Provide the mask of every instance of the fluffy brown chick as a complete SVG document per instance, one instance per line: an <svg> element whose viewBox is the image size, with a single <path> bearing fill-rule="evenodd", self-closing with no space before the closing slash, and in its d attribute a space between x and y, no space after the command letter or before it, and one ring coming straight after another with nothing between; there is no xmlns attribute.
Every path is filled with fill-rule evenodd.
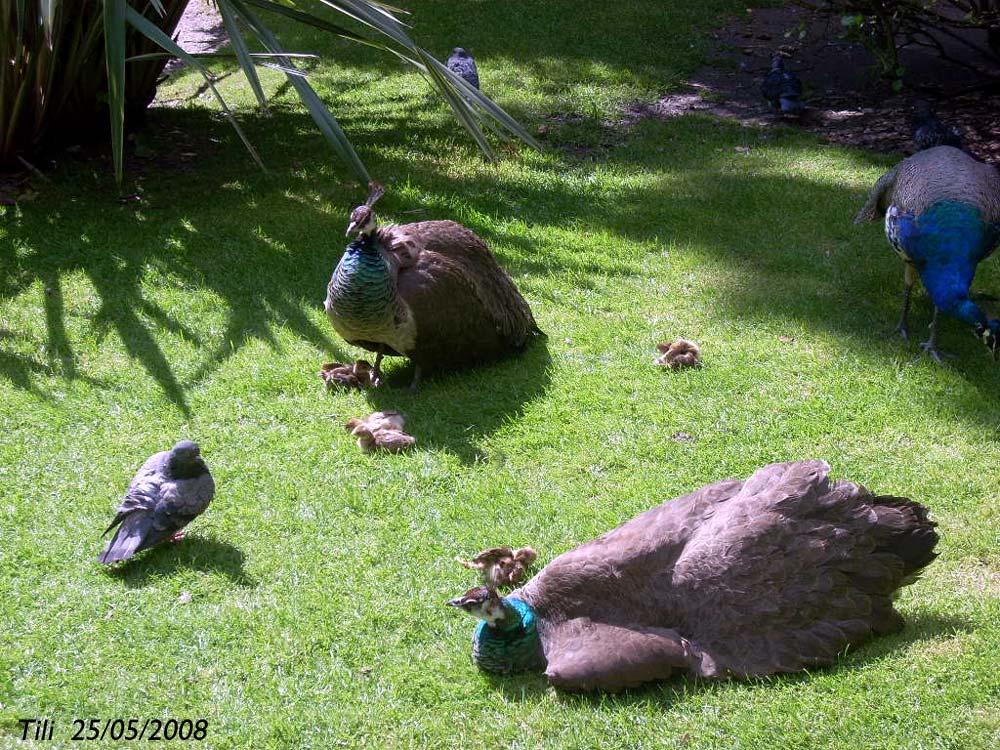
<svg viewBox="0 0 1000 750"><path fill-rule="evenodd" d="M357 440L357 444L363 451L368 453L380 450L393 453L400 453L415 445L415 438L401 431L405 423L405 417L399 412L395 411L375 412L366 419L351 418L344 426Z"/></svg>
<svg viewBox="0 0 1000 750"><path fill-rule="evenodd" d="M372 366L367 360L359 360L352 364L347 364L336 362L327 363L323 364L319 375L326 383L327 387L331 389L337 387L362 389L372 386Z"/></svg>
<svg viewBox="0 0 1000 750"><path fill-rule="evenodd" d="M456 556L456 561L467 568L480 570L485 585L494 587L515 585L525 577L527 570L537 558L537 552L528 546L515 550L508 546L501 546L488 549L479 553L470 560L465 560Z"/></svg>
<svg viewBox="0 0 1000 750"><path fill-rule="evenodd" d="M700 348L694 342L681 338L673 342L662 342L657 345L657 349L662 352L661 356L655 359L656 364L675 370L687 367L701 367Z"/></svg>

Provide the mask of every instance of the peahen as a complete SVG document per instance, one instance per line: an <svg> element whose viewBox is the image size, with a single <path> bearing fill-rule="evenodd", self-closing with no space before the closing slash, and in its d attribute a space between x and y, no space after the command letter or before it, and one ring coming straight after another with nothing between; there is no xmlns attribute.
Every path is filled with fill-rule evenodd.
<svg viewBox="0 0 1000 750"><path fill-rule="evenodd" d="M478 90L480 88L480 84L477 67L474 58L470 55L462 47L456 47L446 63L447 68L463 79L470 85Z"/></svg>
<svg viewBox="0 0 1000 750"><path fill-rule="evenodd" d="M785 69L784 60L781 56L773 56L770 71L766 74L761 84L761 93L775 111L787 116L800 117L804 114L805 106L801 100L803 89L802 83L795 73Z"/></svg>
<svg viewBox="0 0 1000 750"><path fill-rule="evenodd" d="M116 533L97 560L103 563L117 562L169 539L175 541L181 537L183 528L206 509L214 497L215 487L213 477L201 456L199 446L193 442L184 440L177 443L171 450L158 452L147 459L135 475L114 519L104 532L106 534L117 526Z"/></svg>
<svg viewBox="0 0 1000 750"><path fill-rule="evenodd" d="M335 330L349 343L375 352L373 384L381 383L380 363L384 355L409 357L416 367L411 388L415 389L424 371L448 370L485 363L521 351L539 330L529 306L483 240L466 227L452 221L432 221L377 227L372 207L385 190L374 182L367 202L353 210L346 235L357 235L347 247L329 283L324 307Z"/></svg>
<svg viewBox="0 0 1000 750"><path fill-rule="evenodd" d="M618 690L686 671L702 677L753 676L795 671L830 664L848 647L876 635L900 630L904 620L893 607L893 596L934 559L938 537L924 507L903 497L877 496L850 481L830 481L825 461L810 460L764 466L745 481L724 480L653 508L616 529L555 558L525 586L504 597L484 584L449 602L481 620L474 633L473 657L481 669L499 674L542 668L551 683L566 690Z"/></svg>
<svg viewBox="0 0 1000 750"><path fill-rule="evenodd" d="M901 318L896 330L908 339L908 316L912 289L918 274L934 305L929 339L920 346L939 362L942 354L937 350L937 321L939 311L970 324L996 358L1000 347L1000 322L989 319L968 293L978 264L990 255L1000 240L1000 175L994 167L978 161L961 150L948 146L939 146L910 156L880 178L872 190L864 206L855 218L855 223L885 217L885 231L889 241L905 263L905 286Z"/></svg>
<svg viewBox="0 0 1000 750"><path fill-rule="evenodd" d="M945 145L963 149L963 138L960 130L941 121L927 101L921 100L914 105L914 112L912 138L917 150L926 150L938 146Z"/></svg>

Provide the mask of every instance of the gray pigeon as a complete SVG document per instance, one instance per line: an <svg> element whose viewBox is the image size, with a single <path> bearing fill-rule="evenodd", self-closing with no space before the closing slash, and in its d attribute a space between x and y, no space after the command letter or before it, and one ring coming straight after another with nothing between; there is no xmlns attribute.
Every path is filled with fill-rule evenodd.
<svg viewBox="0 0 1000 750"><path fill-rule="evenodd" d="M214 497L215 484L207 466L200 456L199 446L190 440L179 441L170 451L158 452L147 459L134 477L114 519L103 534L118 526L117 532L106 548L97 558L100 563L112 563L129 558L138 552L152 547L176 535L192 520L204 511Z"/></svg>
<svg viewBox="0 0 1000 750"><path fill-rule="evenodd" d="M462 78L470 85L478 90L480 86L479 78L476 64L473 58L462 47L456 47L447 62L447 68Z"/></svg>

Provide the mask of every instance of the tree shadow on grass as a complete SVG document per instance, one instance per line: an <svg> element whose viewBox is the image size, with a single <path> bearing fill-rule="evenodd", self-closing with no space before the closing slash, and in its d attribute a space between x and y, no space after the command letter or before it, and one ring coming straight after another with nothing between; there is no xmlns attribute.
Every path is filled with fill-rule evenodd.
<svg viewBox="0 0 1000 750"><path fill-rule="evenodd" d="M752 689L808 682L820 675L864 669L881 660L890 657L909 646L924 641L943 641L975 629L973 623L963 617L926 612L907 617L903 630L893 635L877 637L844 655L833 665L815 670L748 679L742 682ZM715 691L735 681L698 678L686 675L678 675L669 681L649 684L615 693L590 692L586 693L558 692L562 701L571 704L609 707L657 702L667 707L695 693ZM537 702L551 689L541 672L508 676L486 675L492 689L502 693L508 699L521 702Z"/></svg>
<svg viewBox="0 0 1000 750"><path fill-rule="evenodd" d="M624 146L609 151L601 164L586 164L555 151L527 180L487 171L448 172L432 158L420 159L392 149L369 161L372 172L421 185L422 196L390 188L379 207L390 220L424 208L421 218L455 218L482 235L530 296L533 277L559 275L579 284L642 276L650 255L660 262L666 243L691 249L725 272L712 299L721 319L750 324L788 320L843 337L845 350L863 353L876 366L896 366L901 358L920 359L920 350L890 335L898 314L902 267L876 228L850 225L865 192L806 169L787 174L754 154L762 147L816 159L815 141L795 135L767 133L698 117L637 123ZM345 245L342 234L346 213L365 194L361 185L336 179L343 167L305 158L325 147L304 114L276 109L270 118L249 118L244 126L274 172L257 173L227 129L203 110L155 111L151 117L161 127L155 149L168 150L172 124L224 140L200 165L205 170L177 191L168 169L146 179L141 206L120 205L107 183L95 191L83 168L65 188L69 193L92 191L76 208L65 200L48 215L32 215L44 202L33 203L4 227L11 241L0 243L0 295L17 296L37 281L55 292L43 301L50 366L69 380L81 376L63 309L61 285L65 275L82 270L101 299L92 327L117 332L127 353L185 415L191 414L187 394L254 339L280 350L275 330L281 326L342 362L350 359L338 338L304 312L306 299L320 307L326 283ZM469 444L520 411L521 405L545 390L548 364L529 355L488 368L427 383L419 395L379 393L371 397L378 408L400 408L430 428L424 444L444 446L471 461L478 456ZM1000 386L1000 370L985 362L984 348L952 320L942 322L942 343L962 356L942 366L957 370L974 387L948 405L962 418L993 426L1000 420L1000 407L985 407ZM207 332L151 299L147 276L152 270L181 287L197 288L217 297L226 319L220 331ZM374 125L345 118L361 149L441 136L439 125L404 116L413 103L406 101ZM0 376L25 389L47 371L43 361L0 339ZM198 360L182 379L162 346L164 334L184 338L198 350ZM461 434L434 423L433 405L458 399L471 415ZM641 177L609 194L593 186L599 169ZM869 167L886 160L837 150L837 161ZM986 262L977 280L982 288L996 287L996 272ZM915 299L913 330L929 316L925 298ZM536 229L508 233L498 213ZM605 254L592 238L606 236L617 244ZM742 155L729 145L751 144ZM388 365L391 386L398 366ZM666 298L683 290L663 289Z"/></svg>
<svg viewBox="0 0 1000 750"><path fill-rule="evenodd" d="M242 587L256 587L257 583L244 569L245 555L240 549L228 543L214 538L194 535L186 537L176 544L163 544L138 556L106 570L107 575L120 579L127 588L141 588L160 578L167 577L180 570L212 571L224 574L233 583Z"/></svg>

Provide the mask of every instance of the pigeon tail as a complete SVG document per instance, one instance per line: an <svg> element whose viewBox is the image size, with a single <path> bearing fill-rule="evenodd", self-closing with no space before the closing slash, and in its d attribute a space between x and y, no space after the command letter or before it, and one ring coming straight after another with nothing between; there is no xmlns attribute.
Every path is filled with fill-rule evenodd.
<svg viewBox="0 0 1000 750"><path fill-rule="evenodd" d="M147 516L137 515L138 516L127 517L123 520L115 535L108 544L104 551L98 556L97 560L102 563L107 564L127 559L146 547L143 543L150 530L150 520Z"/></svg>

